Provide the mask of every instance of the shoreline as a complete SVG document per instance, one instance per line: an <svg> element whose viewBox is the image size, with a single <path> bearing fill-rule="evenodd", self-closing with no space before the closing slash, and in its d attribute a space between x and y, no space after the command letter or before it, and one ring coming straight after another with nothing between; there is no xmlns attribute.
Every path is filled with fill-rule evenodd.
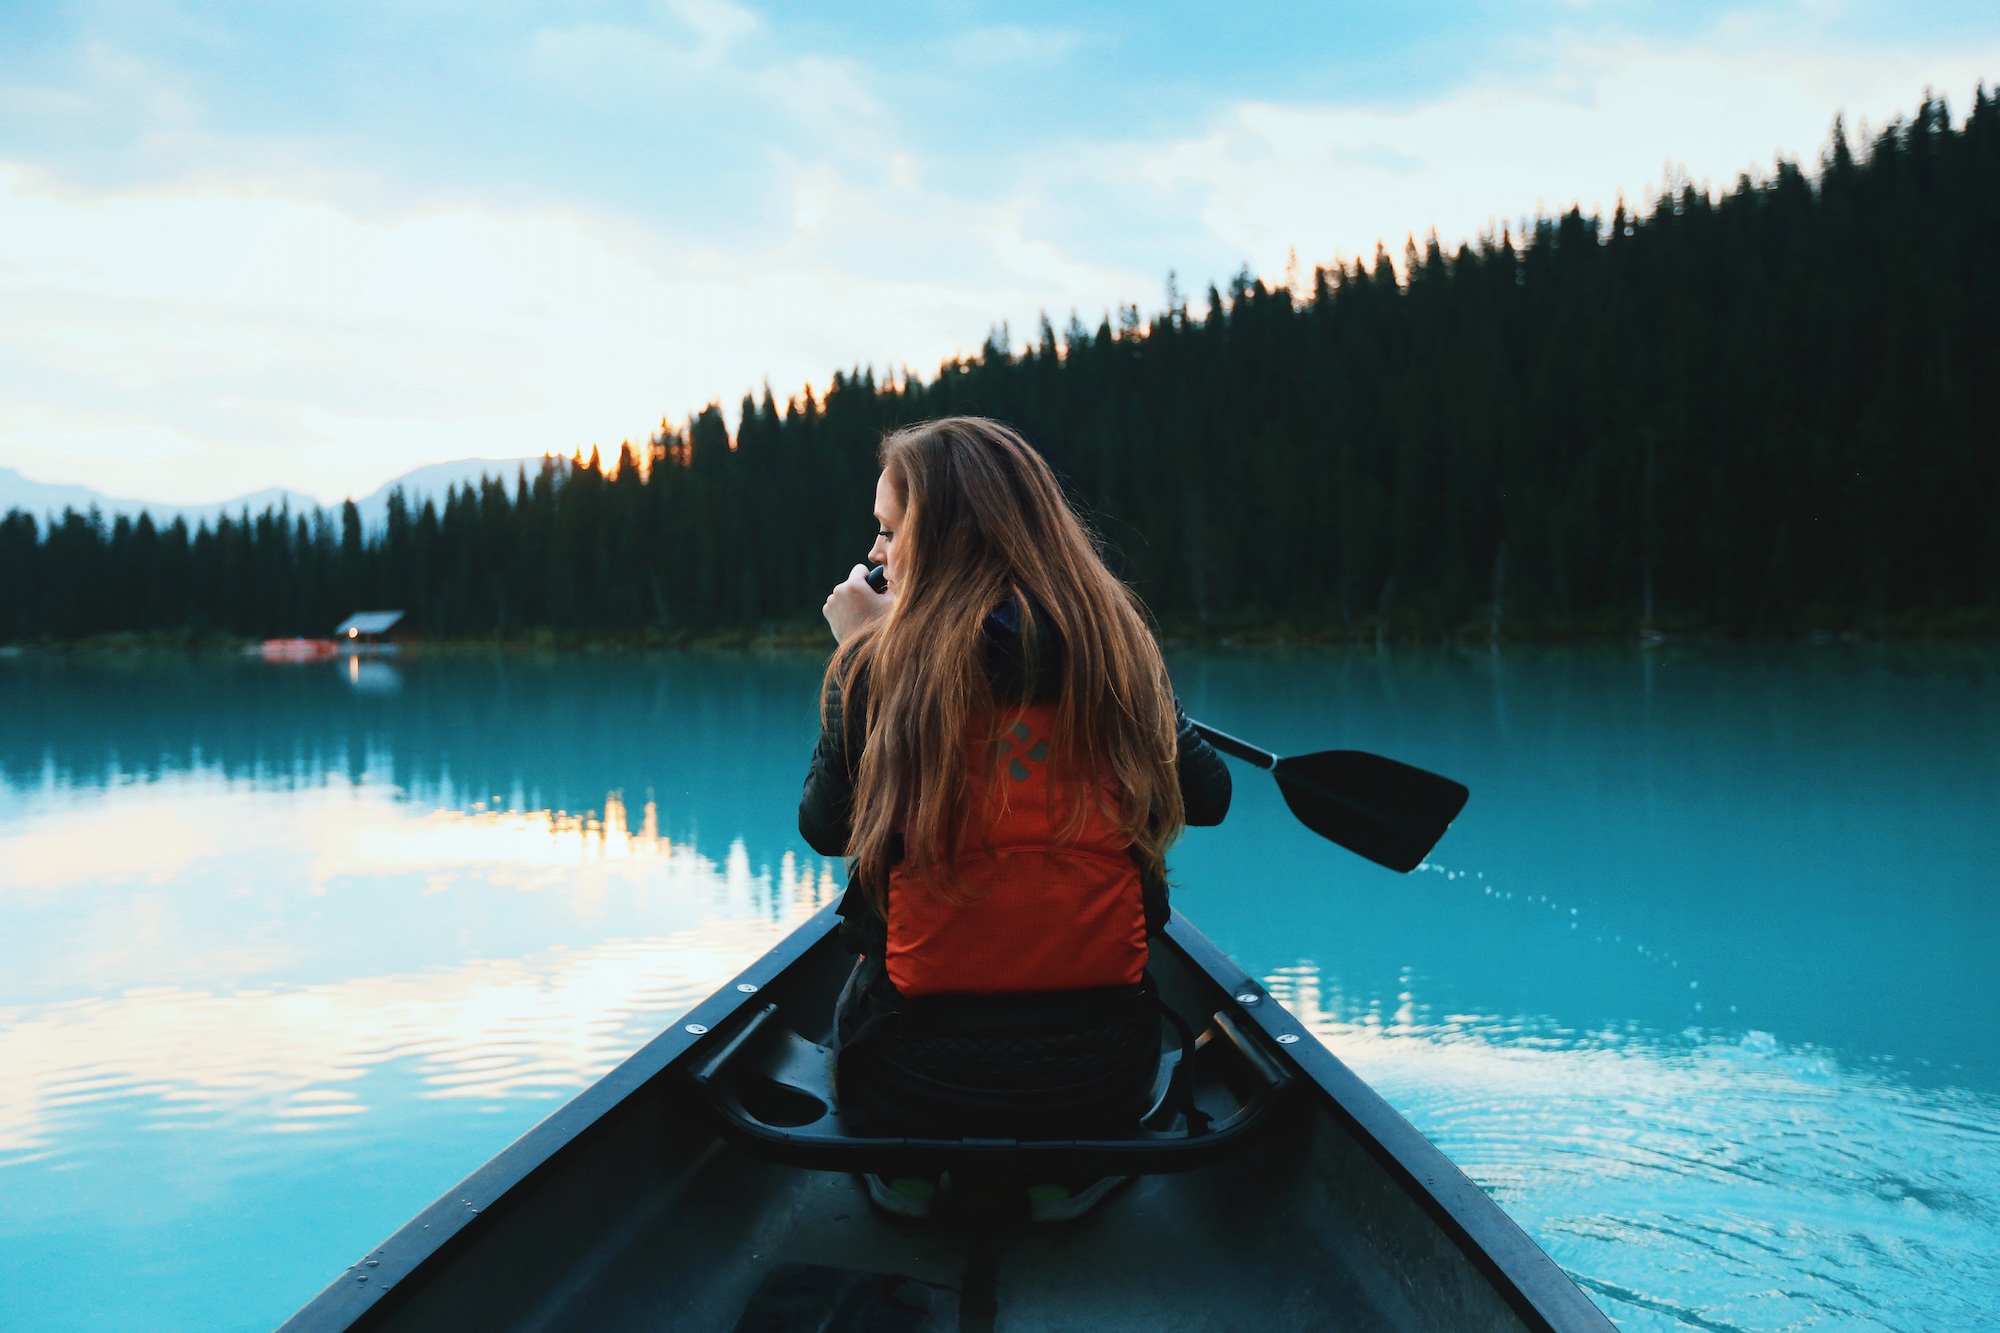
<svg viewBox="0 0 2000 1333"><path fill-rule="evenodd" d="M1808 628L1746 634L1719 627L1691 627L1672 630L1586 627L1494 635L1486 628L1426 632L1359 630L1266 623L1200 626L1168 623L1158 627L1159 642L1166 651L1435 650L1478 652L1515 649L1598 648L1941 646L2000 646L2000 618L1974 615L1881 626L1873 630ZM395 640L376 652L339 652L318 661L484 656L621 656L674 654L827 655L833 647L824 626L814 624L669 635L655 631L626 634L536 633ZM211 632L153 632L112 634L0 644L0 659L139 656L258 658L262 641Z"/></svg>

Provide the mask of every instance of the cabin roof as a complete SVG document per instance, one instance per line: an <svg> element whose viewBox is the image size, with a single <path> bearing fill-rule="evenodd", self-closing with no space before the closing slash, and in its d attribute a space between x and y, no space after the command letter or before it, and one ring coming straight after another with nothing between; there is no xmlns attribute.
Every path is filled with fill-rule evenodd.
<svg viewBox="0 0 2000 1333"><path fill-rule="evenodd" d="M367 611L353 613L334 630L335 637L347 637L353 634L363 634L370 635L384 633L404 617L405 612L399 610Z"/></svg>

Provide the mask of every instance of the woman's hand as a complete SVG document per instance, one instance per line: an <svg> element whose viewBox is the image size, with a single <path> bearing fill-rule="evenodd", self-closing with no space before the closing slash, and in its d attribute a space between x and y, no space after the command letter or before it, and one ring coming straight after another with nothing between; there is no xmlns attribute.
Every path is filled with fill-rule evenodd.
<svg viewBox="0 0 2000 1333"><path fill-rule="evenodd" d="M856 632L887 615L894 605L895 599L893 592L877 593L866 583L867 565L856 564L845 581L834 588L823 606L823 614L838 642L845 643Z"/></svg>

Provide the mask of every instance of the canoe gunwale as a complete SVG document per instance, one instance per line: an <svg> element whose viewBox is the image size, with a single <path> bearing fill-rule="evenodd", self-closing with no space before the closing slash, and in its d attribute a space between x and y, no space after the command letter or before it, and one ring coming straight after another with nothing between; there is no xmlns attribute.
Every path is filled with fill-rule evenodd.
<svg viewBox="0 0 2000 1333"><path fill-rule="evenodd" d="M1450 1239L1529 1328L1541 1333L1613 1333L1613 1324L1500 1206L1177 910L1165 931L1171 944L1226 995L1224 1011L1239 1026L1265 1034L1265 1055L1292 1076L1286 1096L1315 1098ZM730 1037L733 1019L759 1000L762 989L820 944L837 925L836 907L821 909L627 1059L514 1141L341 1274L280 1327L279 1333L339 1333L371 1327L401 1304L399 1295L416 1289L424 1276L475 1240L487 1209L575 1148L634 1094ZM1234 997L1256 995L1248 1005Z"/></svg>
<svg viewBox="0 0 2000 1333"><path fill-rule="evenodd" d="M1615 1333L1615 1327L1570 1278L1508 1214L1426 1137L1321 1042L1295 1017L1176 910L1166 930L1175 945L1232 996L1256 995L1255 1004L1236 1003L1234 1009L1275 1043L1285 1035L1295 1039L1276 1048L1298 1076L1296 1082L1315 1092L1336 1119L1449 1236L1521 1318L1536 1333Z"/></svg>

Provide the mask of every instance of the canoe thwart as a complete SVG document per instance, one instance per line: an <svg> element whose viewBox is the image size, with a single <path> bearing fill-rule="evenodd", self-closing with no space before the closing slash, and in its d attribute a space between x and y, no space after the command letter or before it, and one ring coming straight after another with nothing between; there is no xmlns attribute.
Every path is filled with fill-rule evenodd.
<svg viewBox="0 0 2000 1333"><path fill-rule="evenodd" d="M1214 1014L1196 1039L1193 1054L1174 1050L1163 1055L1153 1107L1128 1137L1060 1139L934 1138L871 1135L854 1132L842 1118L834 1085L834 1052L797 1034L774 1003L749 1012L688 1075L714 1114L720 1134L754 1156L799 1168L893 1176L983 1165L1095 1174L1143 1175L1176 1172L1207 1165L1251 1145L1292 1081L1291 1076L1224 1014ZM1166 1093L1178 1063L1188 1060L1196 1102L1208 1122L1191 1126Z"/></svg>

